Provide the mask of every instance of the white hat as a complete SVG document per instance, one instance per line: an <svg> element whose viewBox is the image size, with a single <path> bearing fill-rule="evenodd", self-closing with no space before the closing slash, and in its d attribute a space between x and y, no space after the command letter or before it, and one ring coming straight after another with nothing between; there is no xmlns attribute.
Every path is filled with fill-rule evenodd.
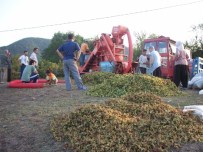
<svg viewBox="0 0 203 152"><path fill-rule="evenodd" d="M184 50L184 47L182 42L181 41L177 41L176 44L176 48L179 50Z"/></svg>

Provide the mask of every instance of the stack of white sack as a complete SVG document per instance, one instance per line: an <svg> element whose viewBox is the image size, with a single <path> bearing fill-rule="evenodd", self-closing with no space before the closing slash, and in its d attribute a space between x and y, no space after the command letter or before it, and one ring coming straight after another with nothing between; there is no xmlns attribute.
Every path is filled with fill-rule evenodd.
<svg viewBox="0 0 203 152"><path fill-rule="evenodd" d="M188 82L188 88L199 89L203 89L203 72L197 74L191 79L192 80Z"/></svg>
<svg viewBox="0 0 203 152"><path fill-rule="evenodd" d="M192 111L194 115L198 116L202 121L203 119L203 105L192 105L188 106L184 106L183 112L185 112Z"/></svg>
<svg viewBox="0 0 203 152"><path fill-rule="evenodd" d="M203 95L203 89L199 91L199 95Z"/></svg>

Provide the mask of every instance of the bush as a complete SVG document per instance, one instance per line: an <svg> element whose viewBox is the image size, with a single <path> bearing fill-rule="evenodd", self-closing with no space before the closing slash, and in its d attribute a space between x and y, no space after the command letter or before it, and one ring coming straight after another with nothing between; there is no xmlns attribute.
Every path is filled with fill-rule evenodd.
<svg viewBox="0 0 203 152"><path fill-rule="evenodd" d="M12 67L11 65L12 70L11 68L12 74L12 78L11 76L12 80L19 79L20 77L20 63L18 59L19 57L19 55L15 55L17 56L13 56L12 59Z"/></svg>
<svg viewBox="0 0 203 152"><path fill-rule="evenodd" d="M59 77L64 77L63 68L63 64L62 62L56 63L51 62L46 60L41 60L39 63L39 68L37 69L41 78L45 78L46 76L46 71L47 69L51 69L56 76ZM12 80L19 79L20 75L20 63L18 59L19 57L19 55L17 55L12 57Z"/></svg>
<svg viewBox="0 0 203 152"><path fill-rule="evenodd" d="M46 76L46 71L47 69L51 69L56 76L58 77L62 77L64 76L63 71L63 67L62 62L58 63L59 64L51 62L46 60L42 60L39 62L39 66L38 71L41 78L45 78Z"/></svg>

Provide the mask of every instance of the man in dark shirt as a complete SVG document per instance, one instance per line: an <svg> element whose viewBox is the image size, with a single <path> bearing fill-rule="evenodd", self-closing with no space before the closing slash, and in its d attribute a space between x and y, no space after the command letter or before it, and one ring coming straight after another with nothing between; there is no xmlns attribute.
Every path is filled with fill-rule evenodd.
<svg viewBox="0 0 203 152"><path fill-rule="evenodd" d="M6 58L7 70L7 82L10 82L11 80L11 71L12 67L11 69L12 63L11 54L9 50L6 50L5 53Z"/></svg>
<svg viewBox="0 0 203 152"><path fill-rule="evenodd" d="M65 78L66 86L66 90L70 91L71 90L71 86L70 73L71 72L77 86L78 90L84 90L88 89L84 86L78 70L77 63L75 63L79 60L80 54L80 48L78 44L79 43L73 42L74 35L71 33L69 33L67 42L60 46L56 51L60 58L63 59L63 67Z"/></svg>

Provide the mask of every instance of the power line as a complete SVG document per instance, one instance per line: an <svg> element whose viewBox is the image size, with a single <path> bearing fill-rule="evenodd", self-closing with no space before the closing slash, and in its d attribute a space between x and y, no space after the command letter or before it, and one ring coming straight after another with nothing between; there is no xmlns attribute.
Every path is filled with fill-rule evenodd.
<svg viewBox="0 0 203 152"><path fill-rule="evenodd" d="M123 14L121 14L109 16L97 18L88 19L75 21L72 21L64 23L52 24L48 25L44 25L32 27L28 27L16 29L12 29L4 30L0 31L1 33L6 32L18 31L23 30L35 29L40 28L44 28L46 27L57 26L71 24L79 23L83 22L87 22L91 21L100 20L106 19L119 17L131 15L144 13L156 11L166 9L177 7L189 5L197 3L203 2L203 0L198 0L200 1L195 1L193 2L180 4L174 5L158 8L147 10L140 11L134 12Z"/></svg>

